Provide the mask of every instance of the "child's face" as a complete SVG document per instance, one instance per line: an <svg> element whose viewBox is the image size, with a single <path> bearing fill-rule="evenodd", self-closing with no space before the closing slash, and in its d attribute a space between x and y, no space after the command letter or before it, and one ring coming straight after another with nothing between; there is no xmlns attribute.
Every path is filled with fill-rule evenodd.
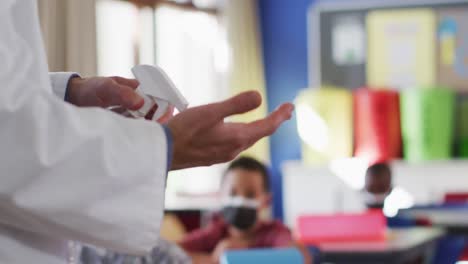
<svg viewBox="0 0 468 264"><path fill-rule="evenodd" d="M388 173L384 172L380 173L369 173L366 175L365 186L365 190L371 193L378 194L380 194L388 192L391 188L391 177Z"/></svg>
<svg viewBox="0 0 468 264"><path fill-rule="evenodd" d="M269 206L270 200L270 194L265 190L265 186L263 180L262 174L257 171L252 171L241 169L234 169L227 172L222 188L223 197L229 197L240 196L247 199L252 199L257 201L259 205L259 210L263 209Z"/></svg>

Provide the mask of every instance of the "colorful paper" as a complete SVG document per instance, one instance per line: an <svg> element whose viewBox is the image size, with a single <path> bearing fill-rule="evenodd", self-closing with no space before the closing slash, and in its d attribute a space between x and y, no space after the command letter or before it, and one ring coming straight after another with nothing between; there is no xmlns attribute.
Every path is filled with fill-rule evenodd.
<svg viewBox="0 0 468 264"><path fill-rule="evenodd" d="M366 35L364 25L357 17L351 16L346 16L342 17L339 17L334 20L332 31L332 52L334 63L337 65L355 65L364 63L366 58Z"/></svg>
<svg viewBox="0 0 468 264"><path fill-rule="evenodd" d="M435 13L430 9L405 9L400 11L373 11L369 13L367 20L368 38L369 36L367 73L368 85L375 87L383 87L387 86L401 88L433 85L435 82L435 69L436 65L435 52L435 39L436 17Z"/></svg>
<svg viewBox="0 0 468 264"><path fill-rule="evenodd" d="M400 114L399 95L396 91L388 90L374 90L366 88L362 88L354 91L354 120L355 156L362 158L370 163L387 162L400 157L402 148L400 122Z"/></svg>
<svg viewBox="0 0 468 264"><path fill-rule="evenodd" d="M456 116L457 114L456 123L457 121L456 128L457 128L456 139L457 152L458 156L463 157L468 157L468 95L463 95L458 98L457 103L457 111Z"/></svg>
<svg viewBox="0 0 468 264"><path fill-rule="evenodd" d="M446 8L438 11L438 39L437 43L438 47L438 71L437 69L438 83L452 89L455 89L461 91L468 91L468 8L464 7L460 7L458 8Z"/></svg>
<svg viewBox="0 0 468 264"><path fill-rule="evenodd" d="M302 140L302 155L303 161L307 164L316 164L325 163L333 159L349 157L352 155L353 144L352 109L353 104L351 92L345 89L333 88L324 88L320 89L307 89L302 91L298 96L296 100L297 126L299 134Z"/></svg>
<svg viewBox="0 0 468 264"><path fill-rule="evenodd" d="M405 159L412 161L450 159L452 154L452 150L454 127L455 94L451 89L442 88L412 89L405 91L401 94L401 113L404 154Z"/></svg>
<svg viewBox="0 0 468 264"><path fill-rule="evenodd" d="M443 65L450 66L454 65L455 61L457 28L458 27L457 23L453 18L449 17L443 17L439 23L439 33L438 33L440 49L440 61Z"/></svg>

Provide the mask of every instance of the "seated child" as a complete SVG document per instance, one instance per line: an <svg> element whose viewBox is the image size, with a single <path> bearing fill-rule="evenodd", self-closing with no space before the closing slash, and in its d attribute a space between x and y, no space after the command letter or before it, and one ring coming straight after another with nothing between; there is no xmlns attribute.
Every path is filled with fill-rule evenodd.
<svg viewBox="0 0 468 264"><path fill-rule="evenodd" d="M219 216L215 217L207 227L191 232L179 243L191 256L194 263L217 263L224 252L231 249L264 248L286 247L295 246L290 230L278 221L267 221L264 216L270 205L271 200L269 176L266 167L257 160L247 157L241 157L230 164L222 179L221 190L223 201L223 208ZM307 263L309 257L304 249L303 251Z"/></svg>
<svg viewBox="0 0 468 264"><path fill-rule="evenodd" d="M385 199L389 196L392 191L392 179L391 170L388 164L384 163L378 163L369 167L366 172L365 179L365 184L363 192L363 198L364 202L369 209L383 209L384 207Z"/></svg>

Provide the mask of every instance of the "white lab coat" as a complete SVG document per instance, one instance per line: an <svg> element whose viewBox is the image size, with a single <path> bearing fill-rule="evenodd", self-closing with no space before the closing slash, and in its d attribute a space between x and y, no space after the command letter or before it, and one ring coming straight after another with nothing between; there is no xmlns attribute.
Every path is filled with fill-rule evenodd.
<svg viewBox="0 0 468 264"><path fill-rule="evenodd" d="M163 128L155 123L127 119L101 109L93 108L80 109L60 100L53 92L49 79L39 27L36 0L0 0L0 263L16 264L37 263L65 263L68 253L67 240L76 240L125 253L142 254L151 249L158 239L160 224L163 212L168 145ZM67 82L58 78L55 82L56 94L62 96Z"/></svg>

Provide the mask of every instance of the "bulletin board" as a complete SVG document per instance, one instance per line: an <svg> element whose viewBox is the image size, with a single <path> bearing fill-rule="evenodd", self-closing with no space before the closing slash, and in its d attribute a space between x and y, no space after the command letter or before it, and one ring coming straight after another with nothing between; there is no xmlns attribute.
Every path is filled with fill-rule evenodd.
<svg viewBox="0 0 468 264"><path fill-rule="evenodd" d="M343 1L318 0L309 11L309 87L335 86L353 89L365 86L382 87L390 86L399 89L423 86L440 85L464 92L468 92L468 0L375 0Z"/></svg>

